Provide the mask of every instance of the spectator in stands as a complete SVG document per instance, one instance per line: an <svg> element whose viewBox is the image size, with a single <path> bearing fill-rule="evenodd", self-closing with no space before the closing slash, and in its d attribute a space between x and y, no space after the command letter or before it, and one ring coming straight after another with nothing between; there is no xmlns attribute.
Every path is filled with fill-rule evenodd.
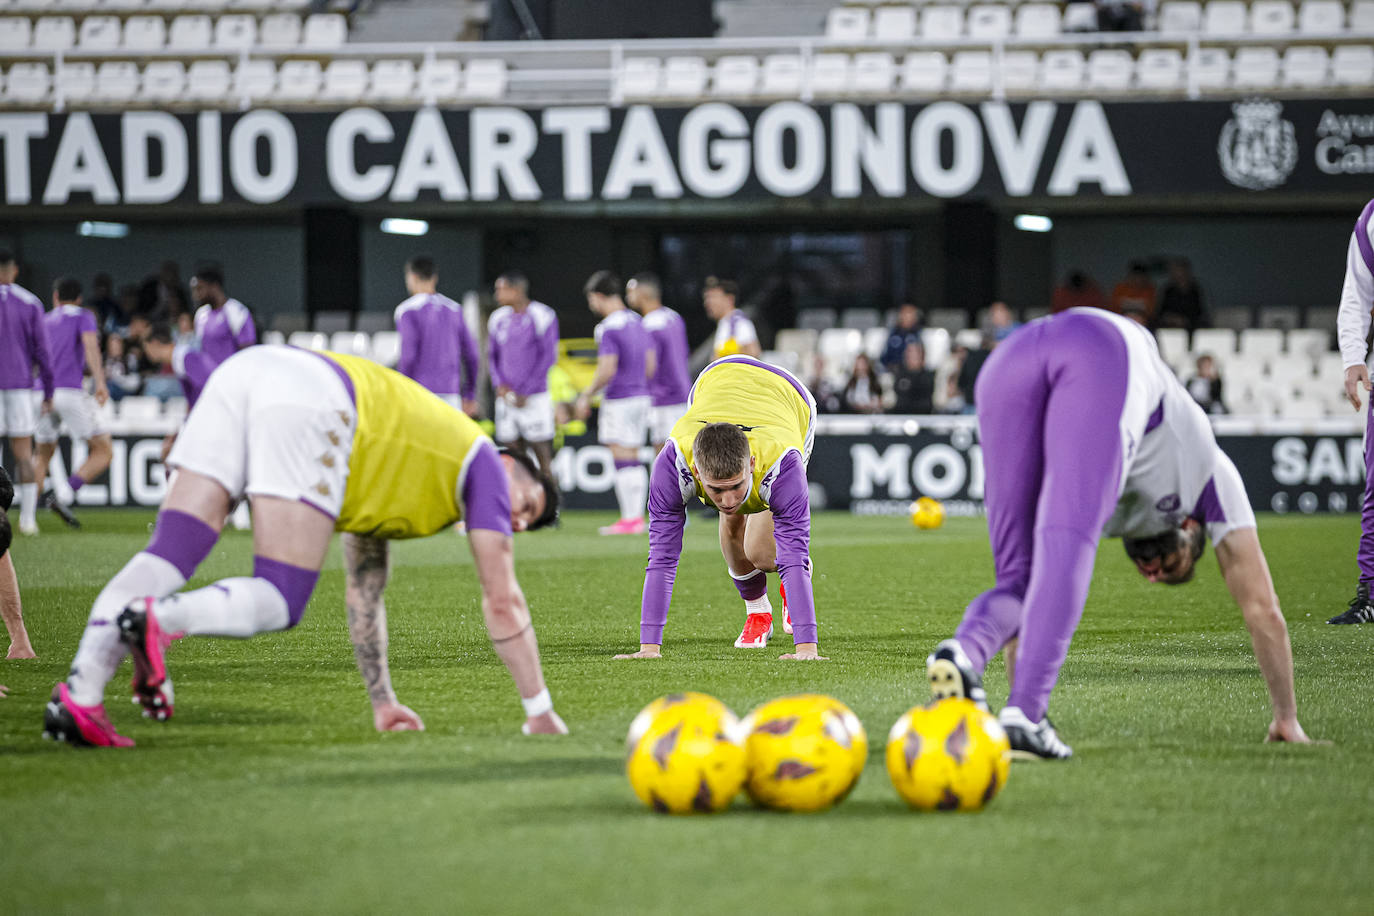
<svg viewBox="0 0 1374 916"><path fill-rule="evenodd" d="M95 313L99 329L105 334L123 328L127 323L127 317L113 295L113 281L109 274L101 272L95 275L92 281L91 293L86 306Z"/></svg>
<svg viewBox="0 0 1374 916"><path fill-rule="evenodd" d="M738 286L734 281L711 276L705 279L703 291L703 304L708 316L718 323L714 339L714 359L726 356L742 353L756 358L760 356L761 347L754 323L737 308Z"/></svg>
<svg viewBox="0 0 1374 916"><path fill-rule="evenodd" d="M141 390L143 381L138 367L138 355L127 350L125 338L113 333L106 336L104 351L104 368L107 385L111 399L117 401L126 396L138 394Z"/></svg>
<svg viewBox="0 0 1374 916"><path fill-rule="evenodd" d="M934 413L935 374L925 366L925 348L920 342L912 342L907 345L902 362L894 374L893 385L895 396L895 402L891 412L899 414L910 414L925 415Z"/></svg>
<svg viewBox="0 0 1374 916"><path fill-rule="evenodd" d="M1154 316L1156 299L1156 288L1150 276L1148 268L1143 261L1132 261L1128 266L1125 277L1114 287L1111 297L1111 310L1131 318L1148 327Z"/></svg>
<svg viewBox="0 0 1374 916"><path fill-rule="evenodd" d="M1053 292L1051 308L1052 314L1078 307L1109 308L1097 283L1082 270L1075 268L1068 273L1065 279Z"/></svg>
<svg viewBox="0 0 1374 916"><path fill-rule="evenodd" d="M1008 305L1002 301L995 301L989 307L987 325L983 330L984 337L990 337L994 344L999 343L1004 340L1021 325Z"/></svg>
<svg viewBox="0 0 1374 916"><path fill-rule="evenodd" d="M1136 32L1143 31L1146 11L1146 5L1138 0L1096 0L1098 25L1100 31Z"/></svg>
<svg viewBox="0 0 1374 916"><path fill-rule="evenodd" d="M898 307L896 318L880 360L881 365L888 371L896 371L901 364L908 346L912 343L922 344L921 312L915 304L905 303Z"/></svg>
<svg viewBox="0 0 1374 916"><path fill-rule="evenodd" d="M801 374L804 383L813 396L817 404L818 413L839 413L844 412L840 394L827 377L825 361L825 357L819 353L813 353L810 364Z"/></svg>
<svg viewBox="0 0 1374 916"><path fill-rule="evenodd" d="M195 342L196 336L193 317L187 312L183 312L175 318L173 334L175 343L179 345L189 345Z"/></svg>
<svg viewBox="0 0 1374 916"><path fill-rule="evenodd" d="M882 384L867 355L860 353L856 358L842 396L844 411L850 413L870 414L882 411Z"/></svg>
<svg viewBox="0 0 1374 916"><path fill-rule="evenodd" d="M182 312L189 310L188 304L191 300L187 293L186 287L181 283L179 266L176 262L168 260L163 262L158 273L147 277L139 287L137 312L148 317L150 321L169 321Z"/></svg>
<svg viewBox="0 0 1374 916"><path fill-rule="evenodd" d="M1169 279L1160 296L1156 326L1161 327L1184 328L1190 331L1210 325L1210 317L1205 308L1203 296L1187 258L1176 258L1169 264Z"/></svg>
<svg viewBox="0 0 1374 916"><path fill-rule="evenodd" d="M996 343L991 338L984 336L978 347L972 349L960 347L961 355L958 372L954 378L958 391L958 400L963 404L959 412L971 415L976 410L975 395L975 385L977 376Z"/></svg>
<svg viewBox="0 0 1374 916"><path fill-rule="evenodd" d="M1195 374L1186 382L1186 388L1195 401L1209 414L1224 414L1229 412L1223 401L1223 385L1214 358L1208 354L1202 354L1197 357Z"/></svg>

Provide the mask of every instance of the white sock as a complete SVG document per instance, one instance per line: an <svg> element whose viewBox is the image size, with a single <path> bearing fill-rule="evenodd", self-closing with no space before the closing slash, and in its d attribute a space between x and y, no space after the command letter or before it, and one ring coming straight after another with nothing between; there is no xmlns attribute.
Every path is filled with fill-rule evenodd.
<svg viewBox="0 0 1374 916"><path fill-rule="evenodd" d="M175 566L160 557L140 551L110 581L101 592L94 603L67 680L74 702L88 707L102 703L104 690L126 653L126 648L120 640L115 620L129 602L139 597L151 595L162 596L169 595L186 583Z"/></svg>
<svg viewBox="0 0 1374 916"><path fill-rule="evenodd" d="M615 489L622 519L643 519L645 511L648 485L648 474L643 464L630 467L618 468L615 474Z"/></svg>
<svg viewBox="0 0 1374 916"><path fill-rule="evenodd" d="M20 501L20 525L27 527L36 524L36 517L39 492L37 483L21 483L19 487Z"/></svg>
<svg viewBox="0 0 1374 916"><path fill-rule="evenodd" d="M772 610L766 589L764 593L759 599L745 599L746 609L747 614L765 613L771 615ZM732 578L738 581L748 580L757 575L767 575L757 569L745 575L740 575L727 567L727 571Z"/></svg>
<svg viewBox="0 0 1374 916"><path fill-rule="evenodd" d="M286 629L289 622L287 602L277 587L265 579L253 577L240 577L221 580L205 588L170 596L156 603L153 610L162 628L170 632L184 632L190 635L247 638L259 633Z"/></svg>

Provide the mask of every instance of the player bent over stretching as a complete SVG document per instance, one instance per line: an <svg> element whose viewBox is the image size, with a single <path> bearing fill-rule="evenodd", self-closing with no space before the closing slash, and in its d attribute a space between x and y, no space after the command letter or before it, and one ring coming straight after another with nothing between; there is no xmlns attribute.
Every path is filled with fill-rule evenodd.
<svg viewBox="0 0 1374 916"><path fill-rule="evenodd" d="M942 642L928 660L927 671L936 698L960 694L983 704L981 673L990 658L1017 638L1010 697L999 717L1018 756L1067 759L1072 753L1045 716L1049 698L1084 608L1100 537L1122 536L1128 554L1151 582L1178 584L1190 580L1209 534L1225 581L1241 610L1274 707L1269 740L1308 741L1296 717L1291 654L1286 626L1257 535L1255 519L1238 472L1216 442L1206 417L1164 364L1149 333L1130 320L1095 309L1077 308L1028 324L995 350L978 376L976 396L986 476L985 501L997 585L970 603L953 639Z"/></svg>
<svg viewBox="0 0 1374 916"><path fill-rule="evenodd" d="M779 571L783 588L784 630L794 636L795 651L782 659L819 659L809 557L810 515L806 469L814 437L815 401L805 387L788 372L743 355L713 361L699 376L689 395L689 409L673 428L653 467L649 492L650 548L642 599L640 652L616 658L655 658L661 655L662 636L682 547L687 505L695 497L718 508L720 543L731 576L746 606L746 621L736 647L764 649L773 631L773 614L767 597L766 572Z"/></svg>
<svg viewBox="0 0 1374 916"><path fill-rule="evenodd" d="M388 540L428 536L464 519L483 594L483 615L496 651L511 673L525 705L527 733L566 732L545 689L532 622L513 569L511 531L536 529L556 517L558 492L523 456L501 455L473 421L400 374L359 358L280 347L253 347L229 358L211 374L167 460L176 470L149 544L99 593L68 678L56 686L45 712L45 733L78 745L129 747L134 742L116 733L103 711L103 692L127 650L134 656L134 692L149 715L163 720L173 709L163 652L175 634L241 637L289 628L298 623L318 578L333 530L344 532L348 626L378 730L422 729L420 717L397 701L390 682L383 592L388 576ZM176 594L211 550L234 501L245 494L253 503L255 554L253 576L226 579L202 589Z"/></svg>

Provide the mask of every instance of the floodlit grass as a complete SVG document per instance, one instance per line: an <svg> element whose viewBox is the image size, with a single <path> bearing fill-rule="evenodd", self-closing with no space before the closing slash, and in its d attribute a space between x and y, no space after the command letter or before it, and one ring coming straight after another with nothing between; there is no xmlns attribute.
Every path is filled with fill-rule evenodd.
<svg viewBox="0 0 1374 916"><path fill-rule="evenodd" d="M612 662L611 654L635 648L645 541L594 535L606 517L575 513L560 531L518 538L518 572L534 611L550 689L573 734L564 738L521 738L519 699L484 635L471 559L458 535L396 545L388 600L393 678L400 697L425 717L427 733L376 735L343 624L341 562L334 554L301 627L248 641L188 640L171 651L178 715L166 725L140 719L127 699L127 666L106 699L116 724L140 743L133 751L81 752L39 740L42 703L69 663L94 594L146 539L150 513L86 512L87 530L68 534L47 518L43 537L14 544L37 662L0 662L0 810L0 912L517 912L568 913L646 912L1369 913L1374 887L1368 852L1374 845L1374 627L1326 627L1350 595L1357 524L1353 518L1263 518L1261 532L1293 635L1301 721L1324 747L1264 746L1268 702L1243 626L1209 556L1189 587L1149 586L1134 573L1116 542L1105 542L1088 606L1051 707L1074 761L1015 765L1005 791L980 815L919 815L904 809L881 764L887 729L905 708L924 700L923 659L992 576L983 523L956 519L937 532L918 532L903 520L821 516L812 539L824 664L780 663L786 637L762 653L733 649L743 611L719 556L714 525L693 517L661 662ZM636 710L656 696L683 688L711 692L740 712L786 692L823 691L846 701L866 723L872 745L869 767L854 794L831 813L790 817L737 806L719 817L663 818L639 807L622 774L623 735ZM201 570L201 582L250 570L251 538L229 533ZM1000 659L987 676L994 703L1006 697Z"/></svg>

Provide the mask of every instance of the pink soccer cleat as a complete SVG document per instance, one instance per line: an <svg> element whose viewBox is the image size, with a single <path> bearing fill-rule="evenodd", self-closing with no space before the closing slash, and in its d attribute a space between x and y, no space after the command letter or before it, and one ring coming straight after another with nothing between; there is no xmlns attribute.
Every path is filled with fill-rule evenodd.
<svg viewBox="0 0 1374 916"><path fill-rule="evenodd" d="M130 649L134 665L134 672L131 684L137 702L143 706L147 717L165 721L173 716L173 694L165 663L165 652L175 636L162 630L152 609L155 598L145 597L132 601L117 618L121 641Z"/></svg>
<svg viewBox="0 0 1374 916"><path fill-rule="evenodd" d="M132 739L119 735L109 721L102 704L94 706L79 706L70 696L68 685L61 681L53 690L50 700L45 707L43 736L48 739L65 742L77 747L132 747L136 744Z"/></svg>
<svg viewBox="0 0 1374 916"><path fill-rule="evenodd" d="M765 648L773 632L772 613L755 613L747 615L745 624L740 636L736 640L734 644L736 648Z"/></svg>
<svg viewBox="0 0 1374 916"><path fill-rule="evenodd" d="M604 535L642 535L647 531L643 518L635 518L633 519L621 519L612 525L599 528L599 534Z"/></svg>

